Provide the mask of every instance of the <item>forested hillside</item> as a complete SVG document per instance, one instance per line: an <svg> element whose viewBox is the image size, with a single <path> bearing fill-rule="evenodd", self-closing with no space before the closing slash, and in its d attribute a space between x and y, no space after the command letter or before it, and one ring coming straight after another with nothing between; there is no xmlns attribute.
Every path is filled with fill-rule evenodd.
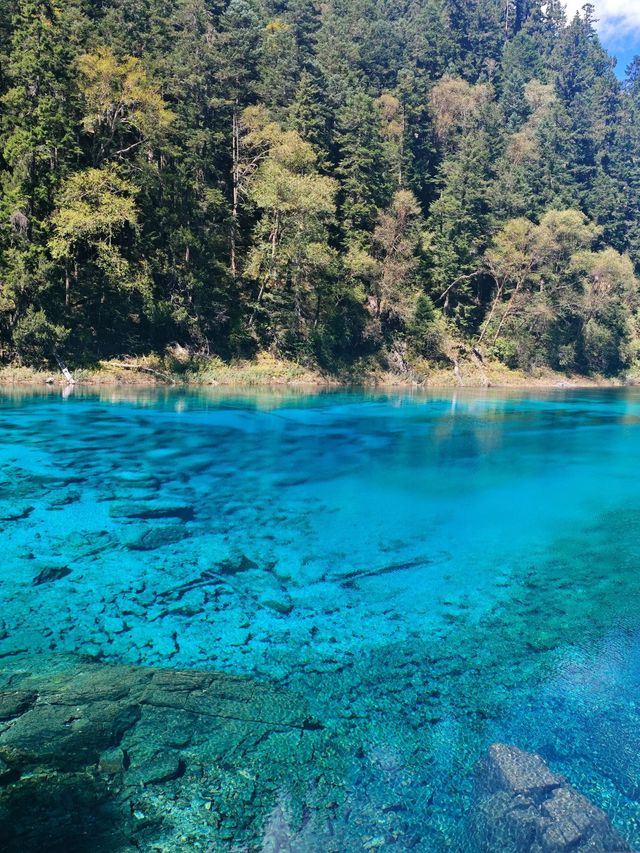
<svg viewBox="0 0 640 853"><path fill-rule="evenodd" d="M611 376L633 366L640 344L640 59L621 84L596 34L593 6L569 22L558 0L230 0L0 0L0 357L40 365L59 353L76 364L118 355L180 350L225 358L249 357L264 350L332 371L370 362L401 372L418 361L454 361L464 352L528 370L541 367Z"/></svg>

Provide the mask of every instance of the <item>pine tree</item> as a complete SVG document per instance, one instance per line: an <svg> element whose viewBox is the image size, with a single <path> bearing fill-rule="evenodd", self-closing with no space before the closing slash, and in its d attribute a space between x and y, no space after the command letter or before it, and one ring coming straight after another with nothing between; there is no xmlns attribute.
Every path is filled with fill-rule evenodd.
<svg viewBox="0 0 640 853"><path fill-rule="evenodd" d="M61 319L64 313L63 284L56 282L46 248L48 229L47 219L53 207L55 192L62 179L69 171L78 155L77 122L78 101L74 86L74 63L77 47L75 36L77 8L71 3L63 11L48 0L21 0L13 17L10 57L6 67L7 89L2 98L4 117L0 142L4 167L1 176L0 219L0 265L2 272L0 290L0 311L4 346L8 347L12 333L26 314L40 311L43 318Z"/></svg>
<svg viewBox="0 0 640 853"><path fill-rule="evenodd" d="M490 182L493 176L491 146L486 132L481 131L465 138L455 153L445 160L441 172L442 192L432 206L428 223L427 253L430 269L431 293L437 306L442 307L446 315L452 316L462 329L468 332L477 324L481 315L481 307L474 289L481 266L481 259L491 228L491 211L489 201Z"/></svg>
<svg viewBox="0 0 640 853"><path fill-rule="evenodd" d="M331 147L331 112L325 101L322 79L315 68L311 68L302 72L297 89L289 110L289 125L296 130L305 141L311 144L316 154L320 168L327 168L329 164Z"/></svg>
<svg viewBox="0 0 640 853"><path fill-rule="evenodd" d="M220 101L229 115L227 134L231 180L230 194L231 200L231 210L229 232L229 262L231 275L235 278L238 274L239 264L239 243L241 219L240 175L239 171L240 157L240 114L244 108L255 100L258 78L258 49L261 37L261 21L257 10L246 0L232 0L221 17L216 47L217 75L222 88Z"/></svg>
<svg viewBox="0 0 640 853"><path fill-rule="evenodd" d="M358 239L358 232L367 232L372 228L377 216L378 209L386 205L390 197L391 177L388 173L383 143L381 117L372 99L363 92L354 92L337 114L335 137L339 154L339 161L336 173L340 181L340 211L346 239Z"/></svg>

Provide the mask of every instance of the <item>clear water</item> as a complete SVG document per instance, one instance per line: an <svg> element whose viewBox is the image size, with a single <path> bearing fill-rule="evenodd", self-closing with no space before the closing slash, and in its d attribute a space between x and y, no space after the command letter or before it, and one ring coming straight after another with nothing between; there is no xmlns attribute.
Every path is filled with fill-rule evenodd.
<svg viewBox="0 0 640 853"><path fill-rule="evenodd" d="M393 395L351 393L230 395L156 391L34 394L3 391L0 400L1 655L3 663L61 653L108 662L219 669L270 681L304 694L350 761L339 765L348 809L333 805L334 832L345 852L362 849L362 837L376 836L401 808L418 851L465 850L462 817L468 807L472 767L483 750L496 739L539 752L580 790L607 810L616 827L635 845L640 845L640 392L629 390Z"/></svg>

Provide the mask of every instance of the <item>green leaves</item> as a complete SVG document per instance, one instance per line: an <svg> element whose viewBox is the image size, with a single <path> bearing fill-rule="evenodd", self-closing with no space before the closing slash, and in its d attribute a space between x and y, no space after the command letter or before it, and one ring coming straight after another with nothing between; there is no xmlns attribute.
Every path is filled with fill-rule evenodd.
<svg viewBox="0 0 640 853"><path fill-rule="evenodd" d="M293 131L284 131L272 122L260 123L256 112L245 115L245 122L250 128L245 141L250 151L259 152L259 163L249 182L248 195L262 215L255 226L253 244L249 252L244 274L258 283L258 293L251 320L252 324L265 299L270 302L271 316L263 319L272 336L282 337L283 320L281 312L294 306L295 330L297 335L306 335L312 321L312 302L314 295L317 307L324 276L335 262L335 253L328 244L328 226L334 219L337 184L333 179L318 174L315 168L316 157L312 148Z"/></svg>
<svg viewBox="0 0 640 853"><path fill-rule="evenodd" d="M45 365L52 360L55 352L68 338L69 330L59 325L51 323L42 309L37 310L30 306L25 313L16 324L13 335L14 344L19 357L26 365Z"/></svg>
<svg viewBox="0 0 640 853"><path fill-rule="evenodd" d="M137 212L135 204L135 196L138 190L132 183L120 177L113 165L102 169L93 168L74 174L63 184L58 197L58 207L51 218L53 233L49 245L53 258L58 259L73 256L74 250L83 244L87 246L101 244L111 246L125 227L135 228L137 223Z"/></svg>
<svg viewBox="0 0 640 853"><path fill-rule="evenodd" d="M635 357L636 270L640 265L640 73L636 62L624 87L618 84L588 8L568 23L560 0L415 0L341 0L320 6L310 0L284 0L278 7L251 0L212 3L207 0L102 0L15 0L0 0L0 259L0 353L15 353L15 340L47 325L70 330L65 346L83 356L179 345L226 356L271 347L331 366L332 352L343 366L365 354L405 366L404 353L436 354L448 331L459 343L479 340L515 365L612 370Z"/></svg>
<svg viewBox="0 0 640 853"><path fill-rule="evenodd" d="M84 131L96 137L96 160L98 164L110 157L123 157L139 145L145 144L151 147L160 144L166 129L172 120L172 116L156 86L150 81L140 60L129 55L119 62L110 48L100 47L95 52L82 55L78 61L78 68L82 76L81 89L84 99L86 111L83 121Z"/></svg>
<svg viewBox="0 0 640 853"><path fill-rule="evenodd" d="M369 96L362 92L354 92L336 115L336 139L339 155L336 173L340 181L340 205L342 218L346 232L370 231L374 227L378 209L388 203L391 194L392 178L389 172L384 149L382 116L378 107Z"/></svg>
<svg viewBox="0 0 640 853"><path fill-rule="evenodd" d="M496 234L492 245L485 254L485 264L496 284L493 304L483 326L479 340L490 340L497 353L506 353L519 366L527 368L536 357L559 368L611 374L629 364L635 332L634 316L639 304L640 286L630 259L609 247L596 252L590 249L600 230L577 210L552 210L543 216L539 225L523 218L510 221Z"/></svg>

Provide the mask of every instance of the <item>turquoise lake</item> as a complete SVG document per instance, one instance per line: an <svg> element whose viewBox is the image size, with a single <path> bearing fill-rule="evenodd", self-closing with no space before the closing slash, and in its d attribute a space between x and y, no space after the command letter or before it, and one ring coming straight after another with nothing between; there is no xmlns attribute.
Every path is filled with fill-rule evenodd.
<svg viewBox="0 0 640 853"><path fill-rule="evenodd" d="M60 658L157 667L222 670L302 694L339 753L331 779L338 793L320 805L340 853L363 850L362 837L376 837L403 823L384 850L465 851L464 825L474 764L490 744L499 740L537 753L606 812L629 843L640 846L640 392L634 389L412 393L239 393L104 389L41 393L5 390L0 394L1 664L5 669Z"/></svg>

